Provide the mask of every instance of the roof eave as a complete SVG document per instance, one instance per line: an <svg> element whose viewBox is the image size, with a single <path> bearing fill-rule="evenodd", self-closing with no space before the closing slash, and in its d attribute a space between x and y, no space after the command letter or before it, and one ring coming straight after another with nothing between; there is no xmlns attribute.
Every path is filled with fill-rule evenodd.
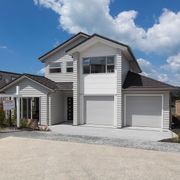
<svg viewBox="0 0 180 180"><path fill-rule="evenodd" d="M177 90L177 88L123 88L123 91L173 91Z"/></svg>
<svg viewBox="0 0 180 180"><path fill-rule="evenodd" d="M0 92L4 92L4 90L12 86L16 83L20 81L21 79L26 78L44 87L47 89L48 89L52 92L55 90L53 89L52 89L42 84L37 81L36 81L33 79L29 77L24 74L22 75L18 78L13 81L11 81L11 82L7 84L3 87L0 89Z"/></svg>
<svg viewBox="0 0 180 180"><path fill-rule="evenodd" d="M79 33L73 36L67 40L56 47L52 49L46 53L39 57L38 58L39 60L43 62L45 58L46 58L52 54L57 51L61 48L65 46L65 45L69 43L74 39L78 37L79 35L84 36L88 38L89 36L89 35L82 32L79 32Z"/></svg>

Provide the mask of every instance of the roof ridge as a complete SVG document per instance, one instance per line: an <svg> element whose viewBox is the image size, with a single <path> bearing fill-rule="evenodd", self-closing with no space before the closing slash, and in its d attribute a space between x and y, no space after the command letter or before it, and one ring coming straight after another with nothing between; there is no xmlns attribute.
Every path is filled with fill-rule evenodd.
<svg viewBox="0 0 180 180"><path fill-rule="evenodd" d="M9 71L6 71L0 70L0 73L6 73L18 75L22 75L22 73L18 73Z"/></svg>
<svg viewBox="0 0 180 180"><path fill-rule="evenodd" d="M21 75L28 75L38 77L44 77L46 76L33 74L28 73L24 73Z"/></svg>
<svg viewBox="0 0 180 180"><path fill-rule="evenodd" d="M52 52L60 47L68 42L76 37L81 34L88 37L88 38L91 36L83 32L78 32L78 33L72 36L63 42L58 45L52 49L48 51L39 57L39 58L37 59L42 60L40 59Z"/></svg>

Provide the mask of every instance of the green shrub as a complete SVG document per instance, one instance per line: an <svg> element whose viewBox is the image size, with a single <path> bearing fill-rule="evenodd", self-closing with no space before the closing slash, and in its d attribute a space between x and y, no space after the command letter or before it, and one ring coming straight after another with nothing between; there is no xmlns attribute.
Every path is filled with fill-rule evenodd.
<svg viewBox="0 0 180 180"><path fill-rule="evenodd" d="M0 126L3 126L4 124L5 118L5 114L2 108L0 110Z"/></svg>
<svg viewBox="0 0 180 180"><path fill-rule="evenodd" d="M20 120L20 127L23 128L27 128L28 127L28 123L27 119L24 119Z"/></svg>
<svg viewBox="0 0 180 180"><path fill-rule="evenodd" d="M11 117L11 122L12 126L16 126L17 125L16 114L16 110L14 110L14 112L12 116Z"/></svg>

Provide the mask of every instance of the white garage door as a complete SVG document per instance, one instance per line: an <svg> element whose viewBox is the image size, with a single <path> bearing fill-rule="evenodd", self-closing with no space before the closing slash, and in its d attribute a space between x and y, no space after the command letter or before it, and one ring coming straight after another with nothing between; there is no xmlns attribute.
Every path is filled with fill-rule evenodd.
<svg viewBox="0 0 180 180"><path fill-rule="evenodd" d="M127 126L142 127L146 127L161 128L162 114L162 97L160 96L126 96L126 113L125 111L126 124Z"/></svg>
<svg viewBox="0 0 180 180"><path fill-rule="evenodd" d="M85 97L85 120L86 124L99 125L106 125L111 126L113 125L114 113L114 98L109 96L101 96L103 97L95 96L91 97Z"/></svg>

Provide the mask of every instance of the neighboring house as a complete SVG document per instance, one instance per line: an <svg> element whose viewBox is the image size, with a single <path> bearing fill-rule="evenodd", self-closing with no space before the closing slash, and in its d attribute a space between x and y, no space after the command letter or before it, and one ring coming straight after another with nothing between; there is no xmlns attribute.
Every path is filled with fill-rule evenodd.
<svg viewBox="0 0 180 180"><path fill-rule="evenodd" d="M22 74L10 72L4 71L0 71L0 89L14 80L20 76ZM0 109L2 105L3 98L0 98Z"/></svg>
<svg viewBox="0 0 180 180"><path fill-rule="evenodd" d="M68 121L72 121L74 125L80 125L85 124L95 126L109 126L119 128L128 126L135 127L143 127L165 129L169 129L170 125L170 95L175 87L141 75L141 70L130 48L126 45L99 35L95 34L91 36L83 33L78 33L67 41L43 55L38 59L44 64L45 70L45 77L26 74L24 74L14 81L13 81L0 90L7 94L14 94L16 90L16 86L20 86L21 102L21 118L31 118L38 117L40 124L44 124L53 125Z"/></svg>
<svg viewBox="0 0 180 180"><path fill-rule="evenodd" d="M4 71L0 71L0 88L1 88L12 81L19 77L21 74L17 73Z"/></svg>

